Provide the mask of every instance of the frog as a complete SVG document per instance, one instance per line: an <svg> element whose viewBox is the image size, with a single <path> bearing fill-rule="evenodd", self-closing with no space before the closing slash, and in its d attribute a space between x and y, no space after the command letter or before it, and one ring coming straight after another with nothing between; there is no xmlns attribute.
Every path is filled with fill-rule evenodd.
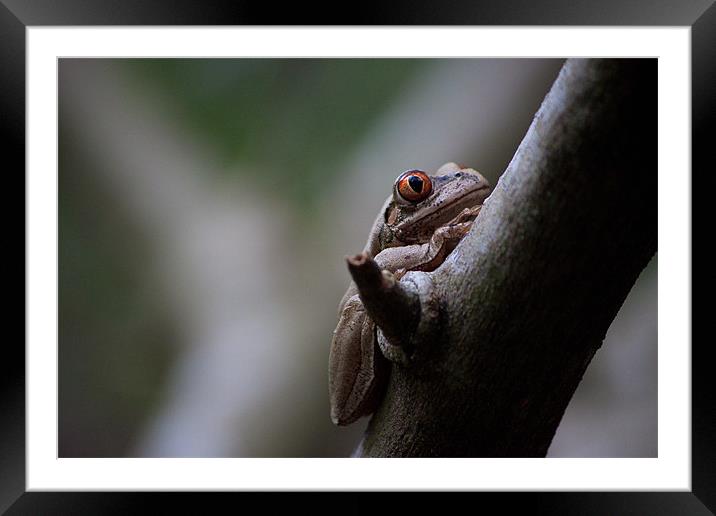
<svg viewBox="0 0 716 516"><path fill-rule="evenodd" d="M476 170L451 162L442 165L432 176L419 169L409 169L400 174L394 181L391 195L386 199L375 220L362 253L374 260L383 271L388 271L398 281L411 271L431 272L438 268L454 250L471 228L491 190L489 182ZM329 383L330 415L333 423L340 426L348 425L374 412L382 400L392 364L383 354L378 344L378 328L365 310L356 286L352 281L338 305L338 323L333 333L329 354Z"/></svg>

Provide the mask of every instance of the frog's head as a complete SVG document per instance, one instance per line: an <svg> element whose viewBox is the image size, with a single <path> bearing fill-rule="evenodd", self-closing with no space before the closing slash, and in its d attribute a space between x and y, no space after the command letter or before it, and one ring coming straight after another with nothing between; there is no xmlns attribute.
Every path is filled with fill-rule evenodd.
<svg viewBox="0 0 716 516"><path fill-rule="evenodd" d="M408 170L397 177L393 186L393 196L384 213L385 224L392 237L401 243L426 243L437 228L447 223L454 218L464 209L482 204L490 192L490 186L487 180L474 169L461 167L453 163L448 163L439 169L435 175L431 176L420 170ZM391 245L401 245L396 242Z"/></svg>

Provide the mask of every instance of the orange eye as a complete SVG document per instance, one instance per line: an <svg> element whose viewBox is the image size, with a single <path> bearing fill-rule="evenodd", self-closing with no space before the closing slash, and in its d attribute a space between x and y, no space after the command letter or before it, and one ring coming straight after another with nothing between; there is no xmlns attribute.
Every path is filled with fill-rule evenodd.
<svg viewBox="0 0 716 516"><path fill-rule="evenodd" d="M423 200L429 196L432 191L432 182L428 175L422 171L418 170L409 170L400 175L396 181L396 190L401 198L412 203L416 203Z"/></svg>

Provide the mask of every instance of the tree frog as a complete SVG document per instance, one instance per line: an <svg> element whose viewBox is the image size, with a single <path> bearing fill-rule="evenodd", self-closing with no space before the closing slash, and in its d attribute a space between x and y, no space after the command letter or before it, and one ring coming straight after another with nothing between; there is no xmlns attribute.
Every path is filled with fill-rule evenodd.
<svg viewBox="0 0 716 516"><path fill-rule="evenodd" d="M375 260L382 269L390 271L398 280L408 271L433 271L441 264L467 233L490 191L490 185L482 175L470 168L464 168L454 163L446 163L431 176L420 170L409 170L399 175L394 182L392 193L385 202L374 223L363 252ZM332 421L338 425L346 425L374 412L381 400L389 373L390 363L383 355L377 343L377 327L363 308L356 286L352 282L338 306L339 322L333 334L329 358L329 392Z"/></svg>

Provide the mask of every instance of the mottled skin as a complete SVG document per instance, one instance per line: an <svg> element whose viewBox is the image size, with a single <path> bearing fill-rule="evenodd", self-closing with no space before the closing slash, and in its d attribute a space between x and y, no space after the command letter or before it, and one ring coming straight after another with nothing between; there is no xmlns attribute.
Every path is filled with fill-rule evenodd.
<svg viewBox="0 0 716 516"><path fill-rule="evenodd" d="M407 202L399 193L396 180L392 194L385 202L372 228L364 250L380 267L393 273L398 279L411 270L432 271L440 265L469 230L490 190L488 181L473 169L462 168L454 163L446 163L431 177L432 191L428 197L418 202ZM338 425L346 425L373 412L380 402L389 372L390 365L377 346L376 326L366 313L355 286L352 282L339 305L339 321L333 335L329 359L329 391L332 421Z"/></svg>

